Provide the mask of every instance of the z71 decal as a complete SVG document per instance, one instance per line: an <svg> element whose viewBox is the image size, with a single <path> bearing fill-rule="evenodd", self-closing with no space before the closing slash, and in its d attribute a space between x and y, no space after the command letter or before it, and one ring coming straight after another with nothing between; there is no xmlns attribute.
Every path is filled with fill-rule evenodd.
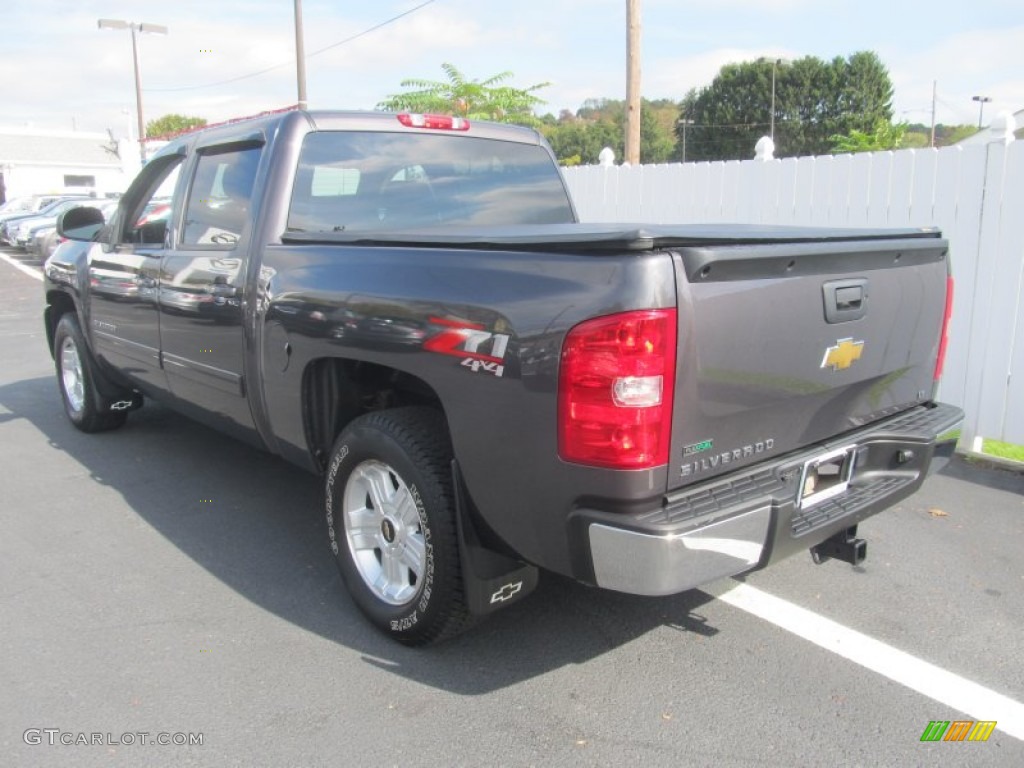
<svg viewBox="0 0 1024 768"><path fill-rule="evenodd" d="M429 322L446 328L425 341L423 346L425 350L461 358L461 365L475 372L482 372L501 377L504 371L504 359L510 335L488 332L483 325L462 321L455 321L432 317Z"/></svg>

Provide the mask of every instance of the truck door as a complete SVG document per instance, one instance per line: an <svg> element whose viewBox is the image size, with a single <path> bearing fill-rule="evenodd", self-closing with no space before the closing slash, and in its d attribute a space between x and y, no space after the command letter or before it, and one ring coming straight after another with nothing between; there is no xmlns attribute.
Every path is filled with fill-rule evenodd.
<svg viewBox="0 0 1024 768"><path fill-rule="evenodd" d="M184 155L170 155L156 158L149 163L125 194L111 223L111 228L105 242L92 244L88 260L88 324L96 355L129 377L145 391L166 392L167 382L160 361L160 337L157 304L157 287L171 209L170 197L176 184Z"/></svg>
<svg viewBox="0 0 1024 768"><path fill-rule="evenodd" d="M241 436L251 436L255 426L247 398L244 372L245 346L244 319L246 269L250 238L253 188L262 153L262 144L249 141L200 148L192 167L184 208L184 216L176 241L164 252L159 276L159 303L162 357L171 392L200 418Z"/></svg>

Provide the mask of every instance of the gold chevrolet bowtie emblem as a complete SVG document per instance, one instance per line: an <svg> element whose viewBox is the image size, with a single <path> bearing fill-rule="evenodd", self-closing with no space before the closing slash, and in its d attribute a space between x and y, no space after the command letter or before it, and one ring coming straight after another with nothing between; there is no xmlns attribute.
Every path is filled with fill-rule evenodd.
<svg viewBox="0 0 1024 768"><path fill-rule="evenodd" d="M824 368L829 367L834 371L843 370L848 368L862 356L864 341L855 341L851 338L839 340L836 345L827 348L820 367Z"/></svg>

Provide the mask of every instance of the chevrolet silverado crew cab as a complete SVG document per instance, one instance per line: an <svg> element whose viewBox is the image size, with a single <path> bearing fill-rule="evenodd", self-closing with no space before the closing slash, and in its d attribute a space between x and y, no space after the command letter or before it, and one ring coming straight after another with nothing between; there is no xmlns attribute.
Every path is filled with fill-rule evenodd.
<svg viewBox="0 0 1024 768"><path fill-rule="evenodd" d="M602 588L640 595L665 595L766 566L800 550L853 563L865 557L855 526L913 492L951 450L961 410L934 402L952 299L947 242L934 230L846 230L727 226L601 226L579 223L550 148L534 130L432 115L297 111L208 129L177 138L149 161L106 223L93 208L64 213L60 232L74 240L45 265L45 325L67 417L86 433L118 427L149 396L323 477L325 536L354 602L376 627L408 645L451 636L476 618L527 596L543 568ZM163 216L149 215L164 194L171 198Z"/></svg>

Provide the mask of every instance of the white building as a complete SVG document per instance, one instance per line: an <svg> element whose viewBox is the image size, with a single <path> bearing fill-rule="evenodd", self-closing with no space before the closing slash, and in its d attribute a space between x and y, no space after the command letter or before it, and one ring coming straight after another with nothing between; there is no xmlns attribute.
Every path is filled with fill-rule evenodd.
<svg viewBox="0 0 1024 768"><path fill-rule="evenodd" d="M0 192L6 199L33 194L62 193L95 193L99 195L123 191L133 178L139 167L137 144L125 141L115 142L106 134L21 128L0 128Z"/></svg>

